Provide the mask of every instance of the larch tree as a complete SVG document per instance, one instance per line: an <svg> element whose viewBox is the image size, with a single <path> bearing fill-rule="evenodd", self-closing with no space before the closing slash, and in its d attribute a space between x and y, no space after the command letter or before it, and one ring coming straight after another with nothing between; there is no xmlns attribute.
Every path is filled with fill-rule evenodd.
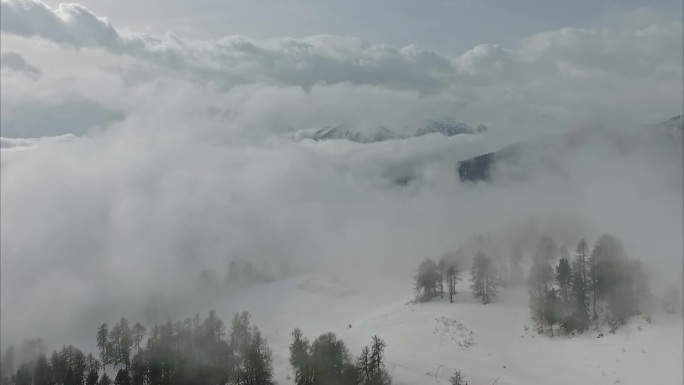
<svg viewBox="0 0 684 385"><path fill-rule="evenodd" d="M498 284L496 276L496 272L491 260L485 256L483 252L479 251L475 256L473 262L473 266L471 270L471 287L473 294L473 296L484 304L488 304L492 299L496 297Z"/></svg>
<svg viewBox="0 0 684 385"><path fill-rule="evenodd" d="M456 285L459 280L460 282L458 263L457 259L459 254L453 253L448 253L444 254L440 260L440 265L443 266L444 273L443 278L449 292L449 298L450 302L453 302L453 295L456 294Z"/></svg>
<svg viewBox="0 0 684 385"><path fill-rule="evenodd" d="M427 301L435 297L437 289L438 278L437 267L436 263L430 259L425 259L419 266L414 277L414 286L416 294L416 299L420 302Z"/></svg>
<svg viewBox="0 0 684 385"><path fill-rule="evenodd" d="M537 323L541 331L543 331L546 318L546 314L548 314L547 305L548 295L549 289L553 281L553 271L552 262L555 258L557 251L556 243L549 236L543 236L540 240L533 258L533 263L528 279L530 299L530 308L532 312L532 317Z"/></svg>
<svg viewBox="0 0 684 385"><path fill-rule="evenodd" d="M567 306L570 301L570 296L572 280L572 273L569 261L567 258L561 258L558 265L556 266L555 279L559 289L559 297L563 306Z"/></svg>
<svg viewBox="0 0 684 385"><path fill-rule="evenodd" d="M133 327L133 338L138 352L140 352L140 345L142 342L146 332L146 328L140 322L136 322L134 326Z"/></svg>
<svg viewBox="0 0 684 385"><path fill-rule="evenodd" d="M587 286L587 272L588 270L587 263L589 256L589 252L587 243L585 239L581 239L581 240L577 245L575 252L575 257L573 263L573 271L574 275L579 274L586 289Z"/></svg>
<svg viewBox="0 0 684 385"><path fill-rule="evenodd" d="M103 366L103 370L106 370L106 365L112 362L112 347L110 343L109 336L109 331L108 326L105 322L97 329L97 346L99 350L101 362Z"/></svg>
<svg viewBox="0 0 684 385"><path fill-rule="evenodd" d="M314 376L310 353L310 345L308 340L299 328L295 328L291 335L293 337L293 341L289 348L290 352L290 356L289 361L293 369L295 385L314 385Z"/></svg>
<svg viewBox="0 0 684 385"><path fill-rule="evenodd" d="M454 373L450 379L450 384L453 385L467 385L465 381L465 377L464 376L460 370L454 370Z"/></svg>

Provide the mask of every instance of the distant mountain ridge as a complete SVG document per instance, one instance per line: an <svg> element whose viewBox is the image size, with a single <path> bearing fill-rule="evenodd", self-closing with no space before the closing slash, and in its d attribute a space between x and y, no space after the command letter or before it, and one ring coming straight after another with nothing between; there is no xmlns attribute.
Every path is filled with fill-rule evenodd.
<svg viewBox="0 0 684 385"><path fill-rule="evenodd" d="M639 127L634 130L623 132L606 132L602 130L583 130L566 133L560 136L546 138L529 142L520 142L509 145L497 151L484 154L457 163L457 171L461 181L468 182L487 181L491 176L491 172L497 163L503 163L514 164L519 163L523 154L529 154L535 152L542 156L542 147L557 149L562 146L573 147L579 146L583 141L592 140L591 134L602 133L607 133L612 136L615 144L627 150L634 144L627 139L639 136L643 138L648 137L654 140L659 140L665 143L682 146L684 127L684 115L677 115L665 121L655 124Z"/></svg>
<svg viewBox="0 0 684 385"><path fill-rule="evenodd" d="M344 123L311 130L302 130L295 133L295 140L309 139L317 141L334 140L347 140L358 143L369 143L380 142L388 140L400 140L432 134L440 134L447 137L458 135L473 135L483 133L487 131L487 127L483 124L478 124L474 128L467 124L449 119L441 120L436 120L432 119L427 121L408 134L403 133L399 133L383 126L365 126L348 123Z"/></svg>

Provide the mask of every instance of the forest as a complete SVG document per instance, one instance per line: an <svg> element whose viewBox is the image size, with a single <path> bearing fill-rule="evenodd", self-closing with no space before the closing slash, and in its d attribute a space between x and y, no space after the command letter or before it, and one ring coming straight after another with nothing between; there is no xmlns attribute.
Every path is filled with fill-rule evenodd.
<svg viewBox="0 0 684 385"><path fill-rule="evenodd" d="M523 252L520 246L509 247L507 251L502 251L491 238L477 237L469 245L451 253L444 254L438 262L428 259L421 262L414 276L414 286L417 302L425 302L447 294L451 303L456 293L456 282L460 281L465 268L470 268L470 287L474 298L483 304L491 303L502 288L526 285L528 290L531 318L539 333L547 332L551 335L563 333L567 335L585 332L593 323L597 329L602 325L607 325L611 333L627 322L630 317L644 313L653 304L653 296L649 288L647 275L640 261L628 258L620 239L610 234L604 234L595 243L592 249L584 238L579 241L571 255L566 248L560 247L550 236L542 236L531 251L528 272L524 274ZM668 312L675 312L681 297L677 290L671 289L663 300ZM488 249L492 255L487 255L482 249Z"/></svg>
<svg viewBox="0 0 684 385"><path fill-rule="evenodd" d="M122 318L114 325L103 324L95 331L99 357L85 353L73 346L65 346L47 357L43 339L26 340L18 350L12 345L5 351L0 368L0 384L5 385L241 385L275 385L273 378L272 353L258 328L251 323L249 312L234 314L228 335L224 323L212 309L205 319L198 314L179 322L153 326L148 333L145 326L138 322L131 326L127 318ZM293 341L290 347L290 359L296 385L391 385L391 380L385 368L384 357L385 341L374 335L370 345L363 348L356 361L341 340L332 332L323 334L311 343L297 327L292 333Z"/></svg>

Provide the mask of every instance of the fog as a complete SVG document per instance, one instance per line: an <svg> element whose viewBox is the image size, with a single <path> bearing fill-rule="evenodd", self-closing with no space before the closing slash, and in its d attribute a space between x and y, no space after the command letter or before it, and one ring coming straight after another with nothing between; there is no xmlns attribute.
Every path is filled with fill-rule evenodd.
<svg viewBox="0 0 684 385"><path fill-rule="evenodd" d="M679 146L637 135L628 140L636 150L625 151L599 133L577 146L561 145L549 151L557 166L551 169L532 159L511 179L504 164L489 183L460 183L455 163L511 144L576 129L632 132L682 113L682 21L661 20L651 25L620 25L605 29L549 31L524 40L516 47L478 46L454 59L414 48L378 46L335 38L324 44L314 39L286 44L310 44L311 59L281 42L254 42L260 49L230 42L232 62L213 52L227 52L221 42L181 42L170 48L156 47L150 42L172 38L148 36L145 45L134 32L121 33L112 24L88 41L74 39L79 28L94 27L94 21L65 16L75 5L55 11L54 23L38 31L28 31L30 12L9 14L17 2L2 0L2 31L7 41L40 38L43 45L24 45L25 57L16 52L2 56L1 244L2 346L39 335L52 347L67 343L92 344L96 325L126 316L142 320L146 308L174 303L173 317L182 317L212 306L232 286L209 292L198 286L200 276L222 286L231 260L249 261L274 279L309 273L331 275L355 283L374 273L409 282L413 270L423 258L441 256L480 234L532 243L545 233L570 250L583 236L592 244L606 231L620 237L630 257L643 261L658 295L669 285L682 286L683 224L682 150ZM429 118L447 117L490 126L487 134L446 137L437 135L367 144L344 141L293 141L293 132L349 121L407 131ZM81 68L53 67L43 51L67 56L92 54L111 59ZM625 58L642 60L642 67L616 66ZM288 68L286 72L264 64L265 56ZM408 175L414 178L404 187L393 181ZM297 57L278 60L283 51ZM244 56L241 49L264 56ZM197 49L206 54L198 64ZM613 50L599 53L608 44Z"/></svg>

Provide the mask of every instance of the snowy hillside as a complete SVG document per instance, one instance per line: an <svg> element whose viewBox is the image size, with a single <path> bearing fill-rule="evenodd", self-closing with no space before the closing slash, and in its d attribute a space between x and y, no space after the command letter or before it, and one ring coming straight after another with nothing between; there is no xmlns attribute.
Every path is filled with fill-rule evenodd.
<svg viewBox="0 0 684 385"><path fill-rule="evenodd" d="M292 384L288 348L292 338L287 334L299 326L310 339L328 331L336 333L356 355L375 333L387 342L386 360L395 385L447 384L454 367L464 372L469 385L489 385L495 382L500 385L655 384L682 384L682 318L657 314L650 325L644 318L634 319L615 334L609 334L605 329L603 338L598 338L593 330L572 338L564 337L548 338L524 329L529 323L526 289L504 289L500 298L488 306L474 302L466 284L462 284L453 304L443 300L420 304L411 303L410 285L391 280L381 291L371 291L319 276L307 276L257 286L224 299L217 306L218 312L228 319L235 310L246 309L253 313L253 320L265 334L273 350L276 379L279 384Z"/></svg>
<svg viewBox="0 0 684 385"><path fill-rule="evenodd" d="M372 143L395 139L404 139L422 136L432 134L440 134L447 137L458 135L473 135L483 133L487 131L487 127L483 124L479 124L474 128L467 124L448 119L444 120L429 120L422 124L416 128L406 128L393 130L383 126L346 123L339 124L316 129L299 130L292 135L295 140L311 139L316 141L333 140L347 140L359 143Z"/></svg>

